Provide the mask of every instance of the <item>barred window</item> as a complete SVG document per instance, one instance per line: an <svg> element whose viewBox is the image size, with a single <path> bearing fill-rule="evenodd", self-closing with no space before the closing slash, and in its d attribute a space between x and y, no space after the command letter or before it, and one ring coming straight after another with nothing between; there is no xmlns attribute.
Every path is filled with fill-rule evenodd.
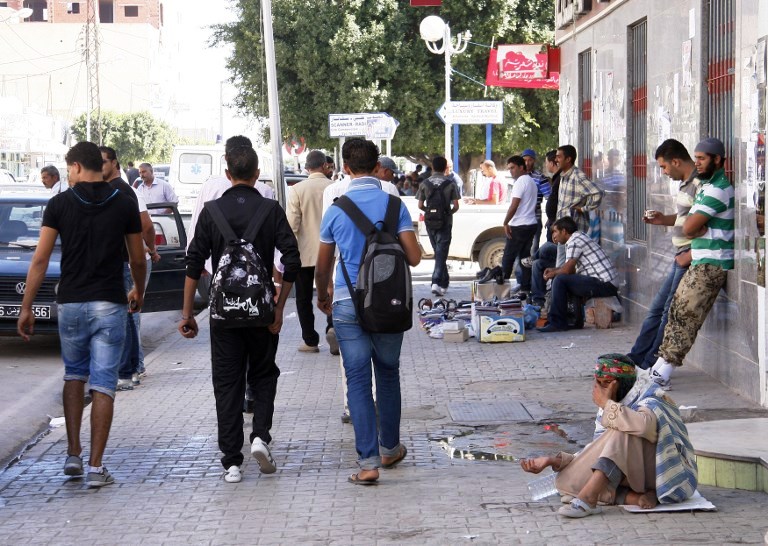
<svg viewBox="0 0 768 546"><path fill-rule="evenodd" d="M647 145L648 147L647 129L647 21L644 20L629 27L628 32L628 78L631 110L628 116L628 152L631 168L629 173L628 202L628 235L632 240L647 241L646 224L642 221L646 205L647 169L648 164Z"/></svg>
<svg viewBox="0 0 768 546"><path fill-rule="evenodd" d="M592 179L592 50L590 49L579 54L578 60L579 64L579 102L581 109L579 120L578 147L577 153L579 158L578 163L581 169L588 178Z"/></svg>
<svg viewBox="0 0 768 546"><path fill-rule="evenodd" d="M731 181L733 177L733 119L735 58L734 53L735 9L733 0L704 0L705 5L703 11L707 16L704 46L705 52L703 56L707 63L705 70L706 76L706 122L702 131L702 137L717 137L724 143L726 152L726 173Z"/></svg>

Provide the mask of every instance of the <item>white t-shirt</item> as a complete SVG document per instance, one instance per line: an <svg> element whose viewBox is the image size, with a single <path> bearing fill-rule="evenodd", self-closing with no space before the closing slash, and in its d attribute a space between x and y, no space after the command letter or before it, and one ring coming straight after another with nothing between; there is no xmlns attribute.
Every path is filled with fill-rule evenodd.
<svg viewBox="0 0 768 546"><path fill-rule="evenodd" d="M510 199L519 198L520 202L514 216L509 223L510 226L523 226L537 224L535 213L538 192L538 188L534 180L526 174L519 177L512 186Z"/></svg>

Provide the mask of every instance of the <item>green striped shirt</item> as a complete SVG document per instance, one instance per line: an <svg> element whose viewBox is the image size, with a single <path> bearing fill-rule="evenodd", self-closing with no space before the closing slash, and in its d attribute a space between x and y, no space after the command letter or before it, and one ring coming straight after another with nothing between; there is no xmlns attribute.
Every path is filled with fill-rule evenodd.
<svg viewBox="0 0 768 546"><path fill-rule="evenodd" d="M734 269L734 189L725 175L724 170L720 169L714 174L710 180L700 180L700 187L689 214L702 214L708 217L706 225L707 229L705 234L691 241L692 256L692 264L710 264L718 266L725 270Z"/></svg>

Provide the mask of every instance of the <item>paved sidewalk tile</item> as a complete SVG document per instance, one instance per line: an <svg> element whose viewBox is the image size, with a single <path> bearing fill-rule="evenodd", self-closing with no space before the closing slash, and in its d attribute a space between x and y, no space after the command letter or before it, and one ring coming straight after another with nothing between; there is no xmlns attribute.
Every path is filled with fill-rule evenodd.
<svg viewBox="0 0 768 546"><path fill-rule="evenodd" d="M65 544L91 542L102 544L436 544L727 543L764 543L766 495L705 487L701 492L720 508L714 513L631 515L611 506L600 516L568 522L555 515L559 501L530 502L525 484L532 478L521 471L515 458L561 450L577 451L589 438L589 425L594 415L589 386L595 355L629 349L636 331L629 327L548 334L533 333L525 343L490 345L470 341L456 345L428 338L417 326L406 334L401 363L403 398L402 439L410 453L396 469L382 470L380 486L365 488L353 486L345 478L357 470L352 427L341 423L342 395L338 358L330 356L325 345L318 354L299 353L300 332L292 301L288 305L278 356L280 370L272 449L279 471L261 476L246 444L242 483L226 484L219 460L207 324L196 341L173 337L148 358L148 377L135 390L118 393L113 428L104 460L115 477L115 484L98 490L86 490L82 479L69 479L61 472L67 448L64 429L56 429L28 451L21 461L0 476L0 536L4 544ZM453 422L447 408L453 402L520 401L535 419L488 426L470 426ZM83 425L84 455L88 454L88 410ZM428 286L417 286L416 299L427 295ZM452 285L452 295L468 290L466 285ZM325 319L317 314L319 332Z"/></svg>

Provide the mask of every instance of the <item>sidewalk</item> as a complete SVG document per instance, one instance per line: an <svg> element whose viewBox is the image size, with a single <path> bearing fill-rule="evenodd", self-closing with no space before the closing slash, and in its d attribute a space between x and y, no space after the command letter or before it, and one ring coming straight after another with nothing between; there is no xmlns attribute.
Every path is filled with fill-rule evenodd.
<svg viewBox="0 0 768 546"><path fill-rule="evenodd" d="M558 501L529 502L525 484L532 479L511 459L563 450L576 451L590 439L594 416L590 383L595 355L628 351L635 337L634 327L545 334L533 332L525 343L488 345L473 341L456 345L429 338L417 327L406 334L401 361L403 400L402 442L408 446L408 458L395 469L382 471L379 486L366 488L347 484L346 477L356 469L352 426L341 424L342 400L338 360L323 347L319 355L296 352L301 339L293 301L289 302L277 360L282 372L278 387L272 451L279 468L275 475L260 475L255 460L246 457L243 482L229 485L221 478L210 370L207 319L201 322L201 334L193 341L174 336L147 358L148 376L136 390L118 393L112 432L104 459L117 482L100 490L87 490L81 480L67 480L61 471L67 446L63 427L53 431L29 451L21 461L0 476L0 536L5 544L64 544L93 542L101 544L178 543L211 544L458 544L725 543L734 541L763 545L767 529L766 494L702 486L701 493L719 507L716 513L629 514L616 507L584 520L563 520L554 514ZM698 406L688 418L709 420L767 414L693 368L682 369L670 394L681 405ZM468 283L456 283L448 295L458 298L469 294ZM86 457L90 443L87 410L83 430ZM428 295L428 286L417 285L414 300ZM316 314L318 330L325 322Z"/></svg>

